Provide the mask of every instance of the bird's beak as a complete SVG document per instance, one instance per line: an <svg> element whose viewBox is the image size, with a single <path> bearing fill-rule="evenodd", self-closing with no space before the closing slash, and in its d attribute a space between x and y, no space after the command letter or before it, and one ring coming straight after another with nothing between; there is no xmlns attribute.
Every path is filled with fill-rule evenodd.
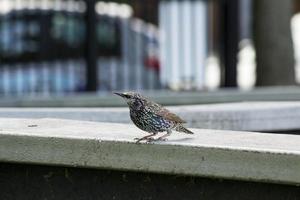
<svg viewBox="0 0 300 200"><path fill-rule="evenodd" d="M126 95L122 93L119 93L115 92L113 93L124 98L126 98Z"/></svg>

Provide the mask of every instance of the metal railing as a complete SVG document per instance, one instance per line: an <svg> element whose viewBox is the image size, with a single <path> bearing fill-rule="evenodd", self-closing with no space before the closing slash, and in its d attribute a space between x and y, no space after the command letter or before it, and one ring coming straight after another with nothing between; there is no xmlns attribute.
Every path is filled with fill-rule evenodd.
<svg viewBox="0 0 300 200"><path fill-rule="evenodd" d="M0 96L46 94L44 95L72 93L88 91L137 90L151 90L165 88L178 90L182 89L187 90L209 88L206 81L207 77L213 79L214 87L220 87L222 74L225 70L225 87L229 76L231 82L226 85L234 87L236 75L236 59L238 36L230 34L232 32L237 33L237 24L227 22L236 17L237 5L232 5L230 13L236 14L228 16L226 10L233 1L199 0L175 1L153 0L134 0L120 1L72 0L0 0ZM209 58L212 52L217 52L218 57ZM212 68L208 66L211 60L215 60Z"/></svg>
<svg viewBox="0 0 300 200"><path fill-rule="evenodd" d="M73 92L79 92L88 90L88 66L90 61L89 48L85 43L95 44L95 57L97 85L97 91L140 89L156 89L161 88L158 71L159 64L157 51L159 47L158 34L158 28L154 25L132 16L132 9L128 4L123 4L99 2L95 3L95 21L89 21L86 15L87 5L82 1L45 0L39 1L9 1L1 0L2 9L0 19L0 95L19 95L40 93L45 94L57 94ZM87 23L91 23L96 39L90 38Z"/></svg>

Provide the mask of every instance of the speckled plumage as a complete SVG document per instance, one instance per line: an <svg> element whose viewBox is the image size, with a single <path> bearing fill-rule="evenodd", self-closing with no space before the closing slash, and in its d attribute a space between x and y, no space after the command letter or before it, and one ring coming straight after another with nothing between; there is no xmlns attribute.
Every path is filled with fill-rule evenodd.
<svg viewBox="0 0 300 200"><path fill-rule="evenodd" d="M166 131L168 133L156 139L159 140L164 139L171 134L171 130L173 130L190 134L194 134L193 133L181 125L186 122L176 115L160 105L148 99L137 93L133 92L127 92L125 93L115 93L125 99L129 107L130 111L130 117L134 124L139 128L147 132L151 133L151 134L141 138L137 138L137 142L144 140L150 141L154 140L152 136L155 136L158 132L162 132Z"/></svg>

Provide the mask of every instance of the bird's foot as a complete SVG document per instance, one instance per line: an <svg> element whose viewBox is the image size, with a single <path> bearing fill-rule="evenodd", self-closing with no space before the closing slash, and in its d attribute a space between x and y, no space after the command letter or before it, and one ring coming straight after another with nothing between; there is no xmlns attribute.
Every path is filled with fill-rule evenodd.
<svg viewBox="0 0 300 200"><path fill-rule="evenodd" d="M147 137L149 138L134 138L134 141L135 139L137 144L144 140L147 142L145 143L149 143L154 141L156 140L152 137Z"/></svg>
<svg viewBox="0 0 300 200"><path fill-rule="evenodd" d="M156 139L154 140L156 141L165 141L169 140L165 137L160 137Z"/></svg>
<svg viewBox="0 0 300 200"><path fill-rule="evenodd" d="M165 141L169 140L165 137L160 137L155 139L154 137L150 137L146 138L134 138L134 139L138 145L138 143L141 143L141 141L146 141L146 143L149 143L157 141Z"/></svg>
<svg viewBox="0 0 300 200"><path fill-rule="evenodd" d="M134 138L134 141L136 141L136 144L140 143L143 139L144 138Z"/></svg>
<svg viewBox="0 0 300 200"><path fill-rule="evenodd" d="M152 137L150 137L146 139L146 142L150 143L156 140Z"/></svg>

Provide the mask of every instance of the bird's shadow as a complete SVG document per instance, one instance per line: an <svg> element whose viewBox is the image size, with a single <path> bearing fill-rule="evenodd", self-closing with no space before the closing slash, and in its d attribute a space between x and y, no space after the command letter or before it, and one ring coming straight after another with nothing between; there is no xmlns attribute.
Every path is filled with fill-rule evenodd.
<svg viewBox="0 0 300 200"><path fill-rule="evenodd" d="M195 138L190 137L187 137L183 138L173 139L169 139L166 141L154 141L159 143L168 142L184 142L193 140Z"/></svg>
<svg viewBox="0 0 300 200"><path fill-rule="evenodd" d="M195 138L189 137L185 137L187 138L170 139L166 140L158 140L146 141L145 143L141 142L136 144L143 144L141 143L146 144L144 143L149 144L156 144L154 143L158 144L162 144L168 142L184 142L193 140Z"/></svg>
<svg viewBox="0 0 300 200"><path fill-rule="evenodd" d="M189 137L185 137L187 138L173 139L168 140L170 141L174 141L181 142L193 140L195 138Z"/></svg>

